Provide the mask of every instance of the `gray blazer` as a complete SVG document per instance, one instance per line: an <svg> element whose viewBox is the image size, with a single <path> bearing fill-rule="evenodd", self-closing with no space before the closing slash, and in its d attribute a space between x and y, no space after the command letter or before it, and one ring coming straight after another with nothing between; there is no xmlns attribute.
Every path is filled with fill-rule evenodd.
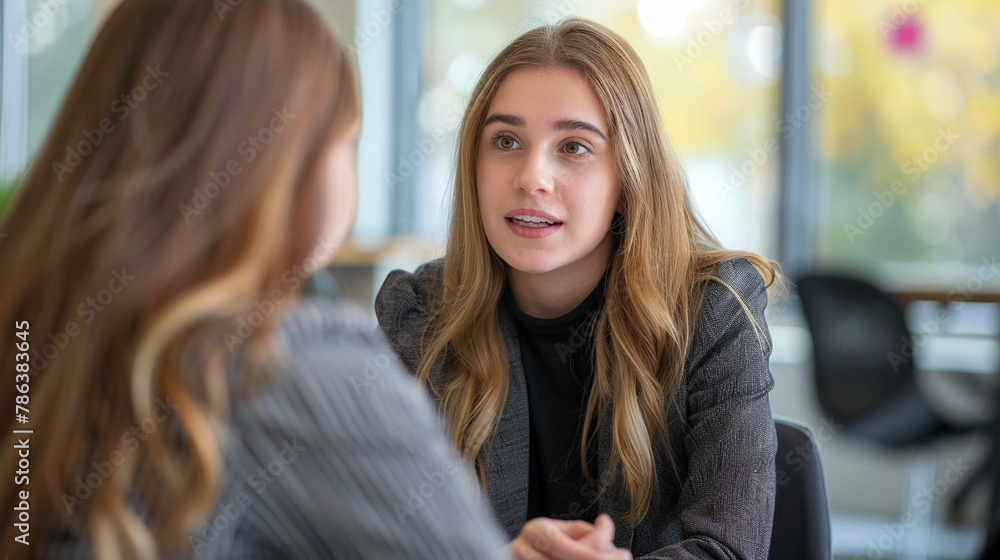
<svg viewBox="0 0 1000 560"><path fill-rule="evenodd" d="M616 524L615 545L629 548L635 556L650 559L766 559L768 551L774 505L776 436L767 395L774 383L768 368L771 342L764 319L767 297L761 276L747 260L739 259L720 263L715 273L738 292L763 330L759 341L737 298L722 284L711 281L698 317L693 341L675 403L664 403L672 451L679 467L676 475L658 439L654 444L658 490L647 515L636 525L625 521L630 502L620 474L606 481L611 445L610 421L598 433L599 465L598 482L609 489L598 503L599 511L610 515ZM509 312L501 305L497 311L510 362L509 392L490 454L485 457L486 493L497 521L510 539L516 537L527 520L529 445L528 400L517 332ZM424 264L413 274L398 270L389 274L376 299L376 311L381 329L407 369L413 374L419 362L419 338L434 300L441 294L443 259ZM444 382L443 357L433 367L431 383L439 388Z"/></svg>

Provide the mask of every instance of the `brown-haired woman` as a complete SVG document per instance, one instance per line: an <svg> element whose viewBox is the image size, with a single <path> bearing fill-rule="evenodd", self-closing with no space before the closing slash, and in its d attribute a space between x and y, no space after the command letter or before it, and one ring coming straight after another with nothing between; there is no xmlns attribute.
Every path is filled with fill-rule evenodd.
<svg viewBox="0 0 1000 560"><path fill-rule="evenodd" d="M204 0L124 0L103 24L33 165L0 227L8 236L0 246L0 322L3 326L1 402L23 407L5 421L0 470L15 483L0 485L4 522L2 553L7 558L47 557L152 558L159 557L508 558L501 537L476 497L473 479L450 448L425 398L355 312L339 304L301 301L300 286L309 271L324 265L349 230L356 204L354 152L360 117L358 82L346 49L302 0L253 0L226 4ZM597 528L584 524L535 524L511 545L546 535L558 557L607 558L613 525L606 520Z"/></svg>
<svg viewBox="0 0 1000 560"><path fill-rule="evenodd" d="M772 519L776 438L767 395L774 383L768 369L770 342L763 315L768 287L779 278L776 264L755 254L724 250L698 218L691 203L681 165L669 144L647 73L632 46L610 29L586 20L572 19L526 32L499 53L480 76L461 125L452 220L445 258L410 273L396 271L386 280L375 302L380 326L407 368L429 387L450 424L454 448L475 464L499 521L511 537L539 516L590 520L600 513L610 514L617 526L616 544L644 558L767 558Z"/></svg>

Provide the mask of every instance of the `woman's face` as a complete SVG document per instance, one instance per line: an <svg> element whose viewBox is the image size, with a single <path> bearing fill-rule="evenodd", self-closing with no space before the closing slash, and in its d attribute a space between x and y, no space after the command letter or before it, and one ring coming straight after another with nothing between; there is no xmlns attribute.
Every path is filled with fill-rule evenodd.
<svg viewBox="0 0 1000 560"><path fill-rule="evenodd" d="M479 205L486 236L492 248L515 271L538 274L556 271L571 272L606 268L611 249L612 239L609 231L620 195L609 131L601 102L581 72L570 68L520 68L507 75L497 90L488 109L484 127L480 132L476 171Z"/></svg>

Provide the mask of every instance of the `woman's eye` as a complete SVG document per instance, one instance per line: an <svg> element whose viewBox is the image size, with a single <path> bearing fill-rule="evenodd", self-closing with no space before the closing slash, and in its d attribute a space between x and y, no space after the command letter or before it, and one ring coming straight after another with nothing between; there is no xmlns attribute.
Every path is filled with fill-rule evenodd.
<svg viewBox="0 0 1000 560"><path fill-rule="evenodd" d="M507 151L513 150L519 146L516 140L509 136L499 136L494 142L495 145L502 150Z"/></svg>
<svg viewBox="0 0 1000 560"><path fill-rule="evenodd" d="M571 155L581 155L590 151L587 148L581 144L576 142L572 142L567 144L564 148L565 152Z"/></svg>

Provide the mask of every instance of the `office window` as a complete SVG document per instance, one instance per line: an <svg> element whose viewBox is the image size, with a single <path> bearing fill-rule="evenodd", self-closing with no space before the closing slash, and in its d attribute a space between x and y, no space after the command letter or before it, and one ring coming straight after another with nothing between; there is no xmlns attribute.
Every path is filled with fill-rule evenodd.
<svg viewBox="0 0 1000 560"><path fill-rule="evenodd" d="M93 8L91 0L4 0L2 9L3 31L2 62L2 127L0 131L3 147L0 151L0 177L5 185L14 180L24 169L43 140L82 58L85 47L93 31Z"/></svg>
<svg viewBox="0 0 1000 560"><path fill-rule="evenodd" d="M1000 231L1000 58L1000 3L990 0L935 2L884 0L818 0L814 13L816 87L829 93L828 106L818 120L816 148L818 152L817 259L820 266L857 268L896 288L948 288L969 278L986 262L994 263ZM992 274L993 291L1000 289L1000 275Z"/></svg>
<svg viewBox="0 0 1000 560"><path fill-rule="evenodd" d="M427 163L419 168L416 232L442 243L445 236L454 169L455 133L472 88L489 59L518 34L539 25L576 15L602 22L627 37L644 59L660 102L667 131L681 155L698 209L722 242L730 248L747 248L776 256L778 150L782 128L795 124L778 116L781 25L777 0L600 1L596 0L428 0L423 3L421 93L418 110L419 138L428 153Z"/></svg>

